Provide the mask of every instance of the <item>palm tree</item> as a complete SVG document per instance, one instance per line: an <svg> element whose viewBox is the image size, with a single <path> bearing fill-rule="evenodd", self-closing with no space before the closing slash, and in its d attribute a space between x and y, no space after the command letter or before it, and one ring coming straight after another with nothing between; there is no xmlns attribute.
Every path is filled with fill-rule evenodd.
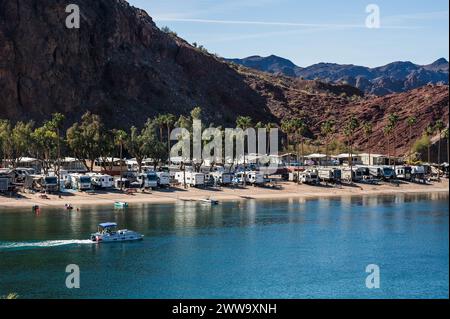
<svg viewBox="0 0 450 319"><path fill-rule="evenodd" d="M388 162L389 166L391 164L390 149L390 144L391 140L390 138L392 131L392 127L390 125L386 125L383 130L383 132L386 138L387 138L388 154Z"/></svg>
<svg viewBox="0 0 450 319"><path fill-rule="evenodd" d="M326 147L326 161L328 167L328 153L329 149L328 140L329 136L334 132L334 121L332 120L328 120L324 122L323 122L321 126L321 133L324 138Z"/></svg>
<svg viewBox="0 0 450 319"><path fill-rule="evenodd" d="M267 133L266 150L266 154L269 155L270 151L270 134L271 130L277 127L278 126L274 123L267 123L265 126L266 131Z"/></svg>
<svg viewBox="0 0 450 319"><path fill-rule="evenodd" d="M414 126L417 122L417 118L414 116L409 116L407 120L407 124L409 128L409 142L412 143L412 130ZM409 159L410 164L412 161L412 150L410 150Z"/></svg>
<svg viewBox="0 0 450 319"><path fill-rule="evenodd" d="M444 136L447 140L447 164L449 164L450 162L450 155L449 134L449 129L448 127L444 130L443 134Z"/></svg>
<svg viewBox="0 0 450 319"><path fill-rule="evenodd" d="M159 126L160 140L162 143L163 139L163 129L166 124L166 115L164 114L159 114L155 119L156 124Z"/></svg>
<svg viewBox="0 0 450 319"><path fill-rule="evenodd" d="M63 123L65 119L64 115L60 113L55 113L52 115L52 119L50 122L51 125L56 132L57 138L57 162L58 182L58 192L60 192L60 185L61 175L60 171L61 161L61 136L60 132L62 128Z"/></svg>
<svg viewBox="0 0 450 319"><path fill-rule="evenodd" d="M165 123L167 130L167 137L168 153L170 157L171 142L170 139L170 133L171 129L175 123L176 119L175 115L171 114L167 114L165 117Z"/></svg>
<svg viewBox="0 0 450 319"><path fill-rule="evenodd" d="M351 116L344 128L344 134L349 138L350 154L349 158L351 175L351 180L353 183L353 136L355 132L360 125L358 120L355 116Z"/></svg>
<svg viewBox="0 0 450 319"><path fill-rule="evenodd" d="M299 118L295 118L297 119L292 119L290 125L293 131L297 137L297 140L300 139L300 145L299 145L297 145L297 158L299 158L299 152L301 152L301 162L303 166L304 164L304 141L305 135L308 129L306 124L304 120ZM300 183L299 172L300 174L300 169L299 167L297 179L298 183ZM302 148L300 149L299 150L299 146Z"/></svg>
<svg viewBox="0 0 450 319"><path fill-rule="evenodd" d="M428 149L428 153L427 158L428 163L432 162L431 161L431 139L435 132L435 127L433 124L429 124L427 127L425 132L429 139L428 146L427 144Z"/></svg>
<svg viewBox="0 0 450 319"><path fill-rule="evenodd" d="M395 113L391 113L388 117L389 124L390 128L391 126L392 132L395 131L396 128L399 120L399 116ZM396 160L396 148L394 147L394 170L395 172ZM396 134L393 134L394 140L394 146L396 145Z"/></svg>
<svg viewBox="0 0 450 319"><path fill-rule="evenodd" d="M286 148L287 152L289 152L290 140L290 135L292 132L292 124L291 120L283 120L281 124L281 129L286 135Z"/></svg>
<svg viewBox="0 0 450 319"><path fill-rule="evenodd" d="M366 146L368 152L369 158L369 165L371 165L371 150L369 146L369 140L373 132L373 127L372 123L368 122L365 122L363 125L363 129L366 139L367 139Z"/></svg>
<svg viewBox="0 0 450 319"><path fill-rule="evenodd" d="M438 120L435 125L435 130L439 132L438 152L438 180L440 180L440 175L441 151L441 145L442 131L444 130L445 126L443 121L442 120Z"/></svg>
<svg viewBox="0 0 450 319"><path fill-rule="evenodd" d="M248 128L252 127L252 120L250 117L246 116L239 116L236 120L236 125L237 127L242 129L245 132ZM244 159L244 187L246 187L246 164L245 147L245 143L244 144L244 155L243 153ZM244 137L244 143L245 141L245 139Z"/></svg>
<svg viewBox="0 0 450 319"><path fill-rule="evenodd" d="M119 146L120 166L120 185L121 191L123 188L122 178L123 166L123 148L128 136L126 132L122 130L115 130L114 133L114 141L117 146Z"/></svg>

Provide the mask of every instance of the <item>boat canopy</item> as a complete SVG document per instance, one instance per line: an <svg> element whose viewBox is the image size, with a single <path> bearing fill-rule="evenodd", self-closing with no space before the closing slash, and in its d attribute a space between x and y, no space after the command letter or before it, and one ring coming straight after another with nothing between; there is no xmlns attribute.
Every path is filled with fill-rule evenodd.
<svg viewBox="0 0 450 319"><path fill-rule="evenodd" d="M105 228L113 227L117 227L117 224L115 223L109 222L107 223L103 223L99 224L100 227Z"/></svg>

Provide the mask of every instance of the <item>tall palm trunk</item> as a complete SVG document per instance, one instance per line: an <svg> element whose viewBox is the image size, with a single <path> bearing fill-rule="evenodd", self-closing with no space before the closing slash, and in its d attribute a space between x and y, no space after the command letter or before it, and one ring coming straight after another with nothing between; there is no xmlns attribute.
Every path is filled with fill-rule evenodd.
<svg viewBox="0 0 450 319"><path fill-rule="evenodd" d="M123 182L122 178L123 174L123 160L122 162L123 156L123 144L121 141L120 146L120 186L121 192L123 189Z"/></svg>
<svg viewBox="0 0 450 319"><path fill-rule="evenodd" d="M438 180L440 180L440 169L441 157L440 159L441 155L441 139L442 135L441 131L439 131L439 135L438 150Z"/></svg>

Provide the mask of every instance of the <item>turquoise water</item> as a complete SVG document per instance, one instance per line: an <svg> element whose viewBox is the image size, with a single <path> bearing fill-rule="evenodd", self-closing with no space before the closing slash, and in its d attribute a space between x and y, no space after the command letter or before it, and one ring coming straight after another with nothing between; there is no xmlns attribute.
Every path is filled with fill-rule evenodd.
<svg viewBox="0 0 450 319"><path fill-rule="evenodd" d="M40 215L35 215L29 210L22 211L8 210L0 212L0 295L15 291L23 298L449 298L449 215L448 194L435 194L356 197L310 200L258 201L226 202L214 207L201 204L184 202L174 205L140 205L122 211L107 207L85 207L79 212L68 212L62 209L43 209ZM85 240L96 228L96 223L115 220L121 227L142 232L146 236L143 242L94 245ZM81 289L67 289L65 268L70 264L77 264L80 268ZM380 289L368 289L365 285L368 264L377 264L380 268Z"/></svg>

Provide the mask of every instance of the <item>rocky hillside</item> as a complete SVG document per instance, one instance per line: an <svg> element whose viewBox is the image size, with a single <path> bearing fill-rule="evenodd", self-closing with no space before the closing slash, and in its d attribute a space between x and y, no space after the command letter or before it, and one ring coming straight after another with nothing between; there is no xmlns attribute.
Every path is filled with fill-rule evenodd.
<svg viewBox="0 0 450 319"><path fill-rule="evenodd" d="M175 35L160 31L146 12L130 6L123 0L20 0L12 1L0 0L0 102L0 118L41 121L48 118L52 112L62 112L75 121L87 110L100 114L108 126L128 128L132 125L142 125L148 117L161 113L187 114L196 106L201 106L208 122L229 126L234 125L237 115L250 115L255 121L278 122L287 117L302 116L309 120L312 132L317 132L321 122L332 117L340 123L353 113L380 126L389 112L395 110L402 114L417 110L421 127L427 120L448 116L448 96L447 87L431 86L406 93L379 98L367 97L358 89L349 85L340 85L289 77L272 75L229 63L189 44ZM79 4L82 16L80 29L69 29L65 28L66 6L73 3ZM374 140L380 143L379 133L374 133ZM343 138L340 132L336 137Z"/></svg>
<svg viewBox="0 0 450 319"><path fill-rule="evenodd" d="M344 83L354 86L366 93L381 96L390 94L403 92L429 84L448 84L449 80L449 64L447 60L442 58L429 65L417 65L410 62L394 62L387 65L375 68L369 68L361 66L351 65L343 65L331 63L320 63L304 68L297 66L289 60L272 55L267 57L254 56L242 59L228 59L227 61L253 68L257 70L274 74L280 74L293 77L298 77L311 80L316 79L327 82Z"/></svg>

